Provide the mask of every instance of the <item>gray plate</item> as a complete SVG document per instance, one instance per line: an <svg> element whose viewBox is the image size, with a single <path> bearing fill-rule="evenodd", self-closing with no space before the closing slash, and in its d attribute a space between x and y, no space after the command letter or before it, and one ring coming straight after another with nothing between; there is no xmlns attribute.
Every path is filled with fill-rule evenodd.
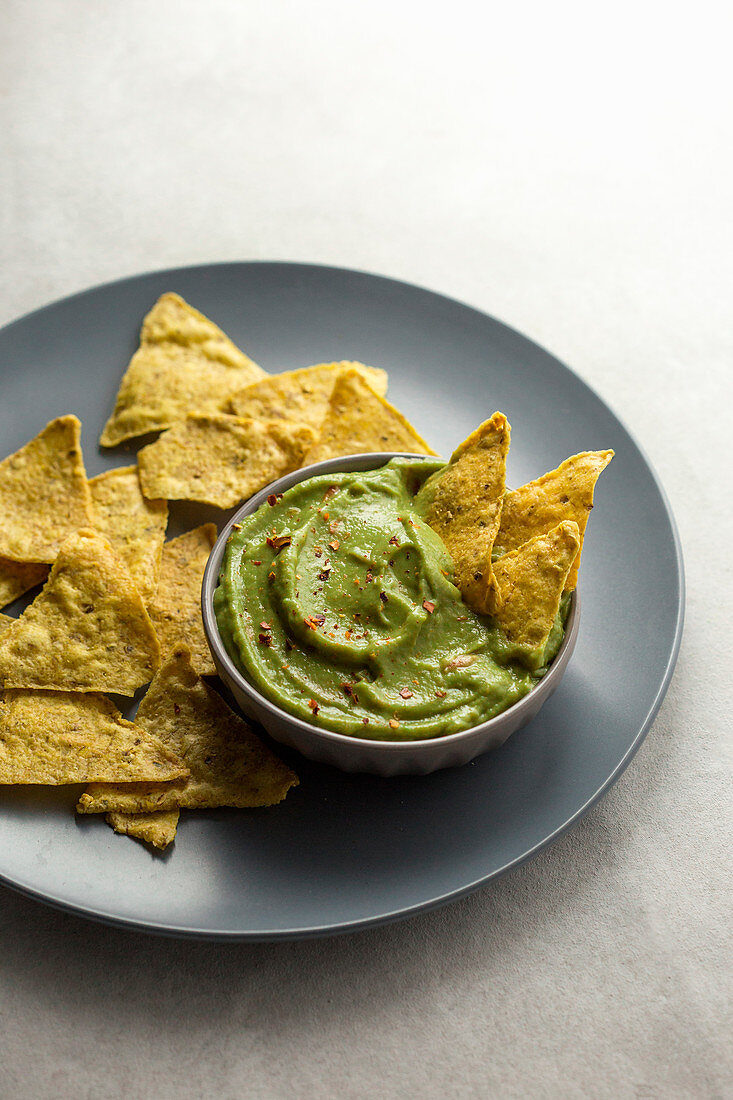
<svg viewBox="0 0 733 1100"><path fill-rule="evenodd" d="M75 412L81 419L89 475L129 461L133 448L102 455L95 446L144 315L159 293L175 289L216 321L267 370L276 371L328 360L357 359L390 370L390 397L432 443L446 454L495 408L506 412L514 427L508 483L521 485L579 450L613 447L617 455L599 483L581 571L583 618L578 646L562 685L534 721L497 750L462 768L397 781L349 775L291 757L302 783L281 806L263 810L197 812L183 816L174 850L161 857L111 831L100 818L73 816L77 789L11 788L0 791L0 881L42 901L98 919L172 935L241 939L284 938L358 929L416 912L461 896L532 855L580 817L620 774L640 744L664 696L678 652L684 609L683 566L675 525L658 478L626 430L596 394L547 352L494 319L452 300L410 285L353 271L297 264L257 263L208 265L131 278L63 300L17 321L0 332L0 455L14 451L59 413ZM173 509L173 533L213 517L212 509L184 505Z"/></svg>

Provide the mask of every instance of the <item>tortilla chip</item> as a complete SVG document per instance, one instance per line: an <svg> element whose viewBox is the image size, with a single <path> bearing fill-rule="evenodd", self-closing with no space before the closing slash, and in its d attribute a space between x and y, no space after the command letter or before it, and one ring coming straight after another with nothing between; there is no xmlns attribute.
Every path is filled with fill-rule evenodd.
<svg viewBox="0 0 733 1100"><path fill-rule="evenodd" d="M503 414L496 412L467 438L455 451L448 465L431 476L416 497L416 506L425 517L426 521L441 537L453 559L455 570L455 582L467 603L478 612L490 613L496 608L497 588L492 569L492 550L499 526L505 489L505 471L511 428Z"/></svg>
<svg viewBox="0 0 733 1100"><path fill-rule="evenodd" d="M24 563L53 563L63 540L79 527L94 526L94 515L90 492L87 482L80 442L81 423L76 416L68 415L53 420L32 440L0 464L0 556Z"/></svg>
<svg viewBox="0 0 733 1100"><path fill-rule="evenodd" d="M178 643L186 644L191 652L193 666L200 675L215 675L216 671L203 628L201 609L201 589L204 568L217 537L216 525L209 523L164 543L158 589L148 609L160 643L163 662Z"/></svg>
<svg viewBox="0 0 733 1100"><path fill-rule="evenodd" d="M110 470L90 480L89 484L97 516L96 526L108 540L127 567L137 588L144 600L150 599L156 588L168 516L168 506L165 500L146 499L142 494L136 465Z"/></svg>
<svg viewBox="0 0 733 1100"><path fill-rule="evenodd" d="M76 810L81 813L110 812L143 813L181 808L250 807L272 805L281 801L299 779L258 738L249 724L231 711L222 698L194 672L187 646L178 646L156 677L138 709L137 721L151 728L184 760L191 772L190 779L167 784L134 784L91 786L81 797Z"/></svg>
<svg viewBox="0 0 733 1100"><path fill-rule="evenodd" d="M0 634L16 621L13 617L5 615L0 612Z"/></svg>
<svg viewBox="0 0 733 1100"><path fill-rule="evenodd" d="M7 688L40 688L82 692L107 691L132 696L137 688L149 681L160 664L160 649L152 623L129 573L103 537L92 530L82 530L70 536L63 544L44 588L19 619L0 636L0 683Z"/></svg>
<svg viewBox="0 0 733 1100"><path fill-rule="evenodd" d="M250 417L256 419L283 419L303 422L317 428L325 418L336 379L342 370L351 368L362 374L377 393L383 396L387 389L387 375L385 371L354 362L345 361L317 365L270 376L248 386L231 397L223 407L223 411L242 417Z"/></svg>
<svg viewBox="0 0 733 1100"><path fill-rule="evenodd" d="M340 373L334 386L325 418L321 424L319 436L303 460L304 466L338 456L366 452L400 451L432 455L436 453L417 433L402 414L373 389L358 370L350 369Z"/></svg>
<svg viewBox="0 0 733 1100"><path fill-rule="evenodd" d="M6 691L0 698L0 784L42 784L55 785L91 782L185 780L187 770L176 753L137 723L125 720L110 701L102 695L64 692Z"/></svg>
<svg viewBox="0 0 733 1100"><path fill-rule="evenodd" d="M0 557L0 607L4 607L35 586L44 582L48 575L48 565L39 563L23 563Z"/></svg>
<svg viewBox="0 0 733 1100"><path fill-rule="evenodd" d="M299 467L304 454L315 438L314 432L306 425L283 421L260 421L221 415L188 417L138 453L141 483L145 496L194 500L224 508L233 507L272 481Z"/></svg>
<svg viewBox="0 0 733 1100"><path fill-rule="evenodd" d="M506 494L496 544L498 550L503 553L515 550L534 536L549 531L564 519L573 521L578 525L580 542L576 558L566 580L566 592L576 588L585 529L593 503L595 483L615 453L611 450L594 452L584 452L568 458L555 470L545 474L536 480Z"/></svg>
<svg viewBox="0 0 733 1100"><path fill-rule="evenodd" d="M499 590L499 607L494 615L510 641L540 651L544 648L557 613L567 577L580 546L579 526L573 521L564 521L550 531L533 537L520 547L495 561L494 574Z"/></svg>
<svg viewBox="0 0 733 1100"><path fill-rule="evenodd" d="M143 322L140 347L133 357L122 380L114 409L100 437L102 446L113 446L126 439L169 427L191 412L215 412L229 395L264 376L265 372L236 347L220 329L176 294L166 293L160 298Z"/></svg>
<svg viewBox="0 0 733 1100"><path fill-rule="evenodd" d="M146 842L161 850L166 848L175 839L179 817L179 810L147 814L107 813L105 820L116 833L132 837Z"/></svg>

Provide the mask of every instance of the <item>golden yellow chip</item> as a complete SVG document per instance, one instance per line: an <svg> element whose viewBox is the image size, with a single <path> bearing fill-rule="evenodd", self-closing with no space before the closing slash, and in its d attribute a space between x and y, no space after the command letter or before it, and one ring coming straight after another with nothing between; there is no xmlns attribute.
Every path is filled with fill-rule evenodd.
<svg viewBox="0 0 733 1100"><path fill-rule="evenodd" d="M77 809L81 813L113 812L142 813L180 808L251 807L272 805L281 801L299 779L258 738L249 724L233 713L220 696L193 671L188 648L179 646L157 675L140 706L136 720L157 733L184 761L190 770L190 779L169 784L92 786L81 796Z"/></svg>
<svg viewBox="0 0 733 1100"><path fill-rule="evenodd" d="M180 643L186 644L191 652L193 666L200 675L214 675L216 671L203 629L201 610L201 589L204 568L217 537L215 524L206 524L164 544L158 589L149 606L149 612L159 640L164 662L174 647Z"/></svg>
<svg viewBox="0 0 733 1100"><path fill-rule="evenodd" d="M113 413L107 422L100 439L102 446L113 446L126 439L169 427L191 412L216 412L226 398L248 384L264 376L265 372L236 347L220 329L176 294L163 294L146 317L142 326L140 347L133 357L122 380Z"/></svg>
<svg viewBox="0 0 733 1100"><path fill-rule="evenodd" d="M503 414L497 412L467 438L455 451L449 463L427 481L416 498L416 506L425 515L426 521L441 537L453 559L456 583L467 603L478 612L491 613L496 607L496 588L491 563L494 541L498 531L505 488L505 471L511 428Z"/></svg>
<svg viewBox="0 0 733 1100"><path fill-rule="evenodd" d="M0 784L42 784L55 785L93 782L185 780L187 769L174 751L140 725L124 720L110 700L101 695L40 691L6 691L0 698Z"/></svg>
<svg viewBox="0 0 733 1100"><path fill-rule="evenodd" d="M89 481L97 518L96 526L105 536L128 568L137 588L144 600L150 599L156 588L168 516L168 506L165 500L146 499L142 494L136 465L110 470Z"/></svg>
<svg viewBox="0 0 733 1100"><path fill-rule="evenodd" d="M574 521L579 528L580 545L574 562L566 580L566 591L576 588L584 534L593 502L595 483L614 455L612 450L593 452L584 452L568 458L555 470L505 495L499 531L496 540L497 549L504 553L514 550L536 535L546 532L564 520Z"/></svg>
<svg viewBox="0 0 733 1100"><path fill-rule="evenodd" d="M548 532L533 537L520 547L495 561L494 573L499 592L499 604L495 616L510 642L540 651L544 648L557 613L568 573L580 547L579 525L572 521L564 521Z"/></svg>
<svg viewBox="0 0 733 1100"><path fill-rule="evenodd" d="M317 439L302 461L304 466L339 456L365 452L398 451L431 455L435 453L397 409L376 392L359 371L351 369L339 373L330 398L328 409Z"/></svg>
<svg viewBox="0 0 733 1100"><path fill-rule="evenodd" d="M260 421L223 415L211 416L189 416L138 453L141 483L145 496L194 500L224 508L233 507L272 481L299 467L315 436L311 428L302 424L284 421Z"/></svg>
<svg viewBox="0 0 733 1100"><path fill-rule="evenodd" d="M48 565L39 563L23 563L0 557L0 608L5 606L35 586L44 582L48 575Z"/></svg>
<svg viewBox="0 0 733 1100"><path fill-rule="evenodd" d="M0 634L16 621L13 617L5 615L0 612Z"/></svg>
<svg viewBox="0 0 733 1100"><path fill-rule="evenodd" d="M336 380L340 372L345 369L355 369L364 376L374 390L381 395L386 394L388 378L385 371L354 362L345 361L318 365L270 376L248 386L231 397L222 408L226 412L242 417L250 417L256 419L283 419L304 422L317 429L325 417Z"/></svg>
<svg viewBox="0 0 733 1100"><path fill-rule="evenodd" d="M132 837L146 842L161 850L166 848L175 839L179 817L179 810L145 814L136 814L111 812L106 815L106 820L116 833Z"/></svg>
<svg viewBox="0 0 733 1100"><path fill-rule="evenodd" d="M42 591L14 624L0 635L0 684L7 688L36 688L83 692L106 691L132 696L136 689L150 680L160 664L160 649L152 623L128 571L103 537L92 530L79 530L64 542Z"/></svg>
<svg viewBox="0 0 733 1100"><path fill-rule="evenodd" d="M74 415L67 415L49 422L43 431L18 451L0 463L0 556L25 563L53 563L63 540L78 527L94 526L94 515L90 492L87 482L80 442L81 423Z"/></svg>

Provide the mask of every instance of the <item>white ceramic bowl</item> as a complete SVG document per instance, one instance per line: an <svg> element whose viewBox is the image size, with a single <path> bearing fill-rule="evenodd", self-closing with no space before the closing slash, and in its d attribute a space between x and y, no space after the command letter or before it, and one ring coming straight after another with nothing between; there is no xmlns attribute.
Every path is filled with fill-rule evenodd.
<svg viewBox="0 0 733 1100"><path fill-rule="evenodd" d="M580 604L577 591L573 593L563 642L547 673L526 696L497 716L465 731L418 741L379 741L349 736L318 727L293 716L264 697L238 669L226 650L219 633L213 607L213 598L227 541L233 525L254 512L273 493L281 493L303 480L323 474L379 468L395 456L423 460L425 456L390 453L353 455L326 461L294 472L276 481L248 500L224 527L210 555L203 578L202 595L203 624L212 656L220 676L245 714L260 723L275 740L296 749L309 758L349 772L367 772L387 777L403 774L426 774L442 768L464 764L485 752L502 744L510 735L530 721L559 685L576 644L580 617Z"/></svg>

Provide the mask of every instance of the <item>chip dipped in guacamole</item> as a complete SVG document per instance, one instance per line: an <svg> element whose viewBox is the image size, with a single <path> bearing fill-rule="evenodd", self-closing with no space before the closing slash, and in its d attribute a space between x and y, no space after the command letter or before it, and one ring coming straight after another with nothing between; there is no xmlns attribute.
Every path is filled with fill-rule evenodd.
<svg viewBox="0 0 733 1100"><path fill-rule="evenodd" d="M546 640L538 649L511 641L496 619L470 609L455 582L454 563L442 539L426 521L419 488L448 467L440 460L394 459L379 470L324 475L307 479L268 501L233 530L227 545L214 602L219 630L228 652L248 680L270 701L304 721L348 735L382 740L418 740L463 731L498 714L527 694L545 671L561 644L570 596L563 596Z"/></svg>

